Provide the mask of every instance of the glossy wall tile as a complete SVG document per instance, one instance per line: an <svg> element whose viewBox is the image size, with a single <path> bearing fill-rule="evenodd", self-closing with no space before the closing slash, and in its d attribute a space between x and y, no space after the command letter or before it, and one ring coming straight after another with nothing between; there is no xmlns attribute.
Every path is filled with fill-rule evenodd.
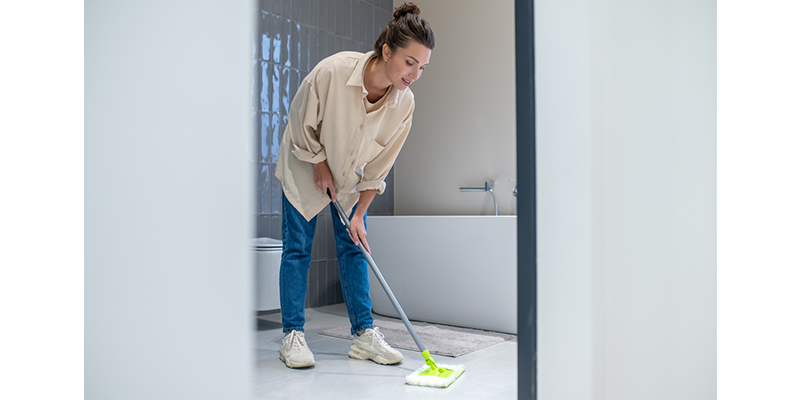
<svg viewBox="0 0 800 400"><path fill-rule="evenodd" d="M393 4L392 0L260 0L259 25L252 46L253 62L252 83L254 130L247 148L256 171L256 235L281 239L281 187L274 175L280 143L288 120L288 110L300 83L321 59L340 51L370 51L377 37L392 17ZM317 217L317 229L309 274L308 307L316 307L343 302L330 212L327 208ZM387 189L384 195L377 196L369 210L372 215L393 215L393 171L387 179Z"/></svg>

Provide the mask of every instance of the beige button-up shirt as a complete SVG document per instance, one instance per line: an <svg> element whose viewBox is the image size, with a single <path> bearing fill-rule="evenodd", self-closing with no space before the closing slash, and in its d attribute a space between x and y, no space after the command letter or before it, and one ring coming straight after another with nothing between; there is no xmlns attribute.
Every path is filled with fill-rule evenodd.
<svg viewBox="0 0 800 400"><path fill-rule="evenodd" d="M290 106L287 126L283 136L275 175L281 181L283 190L289 202L309 221L329 204L330 199L315 187L313 164L326 160L333 176L337 199L345 210L351 210L358 200L361 191L375 189L381 195L386 187L384 181L395 161L411 127L414 107L414 97L409 87L402 91L391 86L380 103L380 107L368 113L365 106L365 98L368 93L364 85L365 66L375 53L347 52L335 54L321 61L302 82Z"/></svg>

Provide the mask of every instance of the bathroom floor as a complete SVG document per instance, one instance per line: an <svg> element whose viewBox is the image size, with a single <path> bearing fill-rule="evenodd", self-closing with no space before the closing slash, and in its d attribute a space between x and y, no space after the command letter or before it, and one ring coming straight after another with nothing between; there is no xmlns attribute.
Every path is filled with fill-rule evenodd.
<svg viewBox="0 0 800 400"><path fill-rule="evenodd" d="M255 388L257 399L341 399L345 400L382 399L515 399L517 395L517 338L507 341L456 358L434 355L435 361L447 364L466 364L466 372L448 388L429 388L406 385L404 377L424 364L418 351L398 349L404 355L404 361L395 366L383 366L370 361L350 359L348 353L351 341L317 334L320 330L350 324L344 304L329 306L306 310L305 336L317 364L310 369L288 369L278 357L278 351L283 337L280 314L258 316Z"/></svg>

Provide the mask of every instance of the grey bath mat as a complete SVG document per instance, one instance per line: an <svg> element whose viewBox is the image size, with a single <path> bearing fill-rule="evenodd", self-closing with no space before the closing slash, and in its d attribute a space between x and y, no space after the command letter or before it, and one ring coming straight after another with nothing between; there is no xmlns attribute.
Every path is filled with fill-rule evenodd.
<svg viewBox="0 0 800 400"><path fill-rule="evenodd" d="M412 322L414 327L422 342L432 354L456 357L511 339L515 335L472 329L416 322ZM392 347L415 351L419 351L412 337L401 320L375 319L373 324L384 334L384 340ZM349 325L322 330L319 334L346 339L352 339Z"/></svg>

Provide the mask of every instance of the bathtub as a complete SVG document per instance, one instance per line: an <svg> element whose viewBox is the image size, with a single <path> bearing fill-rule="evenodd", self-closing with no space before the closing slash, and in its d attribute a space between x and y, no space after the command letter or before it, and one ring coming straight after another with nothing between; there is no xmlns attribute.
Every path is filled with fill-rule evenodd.
<svg viewBox="0 0 800 400"><path fill-rule="evenodd" d="M410 320L517 334L517 216L367 216L368 235L367 239L375 262ZM380 315L399 317L377 279L370 272L370 291L374 312Z"/></svg>

